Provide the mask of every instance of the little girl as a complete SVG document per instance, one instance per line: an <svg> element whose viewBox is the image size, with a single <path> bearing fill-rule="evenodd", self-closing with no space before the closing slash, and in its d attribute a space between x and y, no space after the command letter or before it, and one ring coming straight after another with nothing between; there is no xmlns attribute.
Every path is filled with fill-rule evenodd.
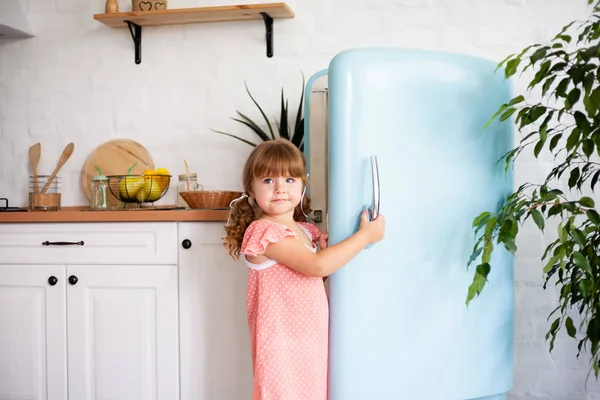
<svg viewBox="0 0 600 400"><path fill-rule="evenodd" d="M305 160L301 152L288 140L281 139L260 143L249 156L243 171L244 195L233 203L224 241L230 255L236 260L243 253L249 270L247 293L247 313L251 339L252 361L254 375L253 400L327 400L328 333L329 311L323 279L346 264L368 245L380 241L384 236L385 222L381 214L371 222L363 210L358 232L338 244L328 247L326 233L322 234L315 225L304 222L304 214L310 210L309 201L304 195L306 184ZM317 254L317 243L321 249Z"/></svg>

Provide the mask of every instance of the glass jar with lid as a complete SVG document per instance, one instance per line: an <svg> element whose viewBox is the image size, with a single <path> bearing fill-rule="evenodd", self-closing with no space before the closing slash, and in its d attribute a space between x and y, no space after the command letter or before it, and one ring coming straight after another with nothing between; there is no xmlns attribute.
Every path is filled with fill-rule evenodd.
<svg viewBox="0 0 600 400"><path fill-rule="evenodd" d="M101 175L92 177L90 185L90 203L91 209L96 210L106 210L109 208L108 201L109 188L108 185L108 177Z"/></svg>
<svg viewBox="0 0 600 400"><path fill-rule="evenodd" d="M187 173L185 174L180 174L178 183L177 188L177 206L180 207L191 208L186 202L180 195L181 192L198 191L203 191L203 186L197 182L197 173Z"/></svg>

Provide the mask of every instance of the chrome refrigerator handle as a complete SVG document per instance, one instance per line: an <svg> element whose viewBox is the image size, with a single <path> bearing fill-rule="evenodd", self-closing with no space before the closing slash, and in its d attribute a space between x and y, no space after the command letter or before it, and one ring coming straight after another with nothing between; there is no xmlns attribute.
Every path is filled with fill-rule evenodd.
<svg viewBox="0 0 600 400"><path fill-rule="evenodd" d="M380 207L380 188L379 179L378 162L376 156L371 156L372 175L373 181L373 206L371 212L371 219L375 219L379 215Z"/></svg>

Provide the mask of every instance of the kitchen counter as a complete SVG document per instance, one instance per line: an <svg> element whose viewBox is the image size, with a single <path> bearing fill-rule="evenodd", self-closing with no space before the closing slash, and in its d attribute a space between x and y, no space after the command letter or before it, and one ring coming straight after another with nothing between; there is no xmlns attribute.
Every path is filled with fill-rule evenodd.
<svg viewBox="0 0 600 400"><path fill-rule="evenodd" d="M88 207L64 207L59 211L34 211L12 212L0 212L0 223L42 223L46 222L58 223L63 222L67 223L80 222L177 222L226 221L228 216L229 209L220 210L208 209L139 209L121 210L93 211Z"/></svg>

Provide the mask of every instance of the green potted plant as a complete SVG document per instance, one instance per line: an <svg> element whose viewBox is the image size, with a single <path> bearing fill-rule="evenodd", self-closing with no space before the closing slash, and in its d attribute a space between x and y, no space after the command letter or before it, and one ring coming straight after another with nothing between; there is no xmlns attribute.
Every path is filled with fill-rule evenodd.
<svg viewBox="0 0 600 400"><path fill-rule="evenodd" d="M600 0L588 0L588 4L594 3L592 16L584 22L574 21L567 25L546 45L534 44L500 62L498 68L504 67L505 78L530 69L535 73L528 87L528 91L538 90L543 101L529 103L522 94L502 105L487 124L496 119L500 121L513 119L519 131L525 128L529 131L519 144L503 157L507 169L523 151L532 151L536 159L542 151L549 152L555 157L556 165L542 182L526 182L510 195L499 210L485 211L472 221L477 240L467 266L476 262L473 280L468 289L466 301L467 305L483 291L491 268L490 259L495 246L502 245L513 254L518 251L515 241L521 224L530 218L543 233L549 219L559 218L558 230L554 233L555 240L547 246L543 255L544 288L553 283L561 290L556 309L549 315L550 326L546 336L552 351L557 334L563 328L570 337L578 339L577 356L589 350L591 368L598 379L600 368L600 217L593 199L583 191L593 191L600 177L600 9ZM569 190L564 192L559 189L561 179L566 180Z"/></svg>
<svg viewBox="0 0 600 400"><path fill-rule="evenodd" d="M275 120L277 131L276 133L265 112L252 95L247 85L245 85L247 93L260 112L266 123L266 130L262 128L258 122L253 121L241 112L236 110L239 118L232 117L233 120L247 126L262 141L274 140L280 138L289 140L303 152L304 146L304 119L301 114L303 105L304 95L304 75L302 78L302 87L301 96L295 121L293 125L293 130L290 129L288 114L288 101L285 97L283 87L281 91L281 108L279 121ZM234 138L252 146L256 146L257 144L232 134L212 129L214 132Z"/></svg>

